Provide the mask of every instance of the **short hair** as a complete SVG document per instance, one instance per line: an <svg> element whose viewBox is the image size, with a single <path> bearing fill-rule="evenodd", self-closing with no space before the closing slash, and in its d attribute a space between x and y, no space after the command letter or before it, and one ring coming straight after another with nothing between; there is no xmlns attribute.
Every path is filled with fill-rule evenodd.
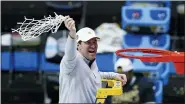
<svg viewBox="0 0 185 104"><path fill-rule="evenodd" d="M81 39L77 44L77 51L78 49L78 45L82 43Z"/></svg>

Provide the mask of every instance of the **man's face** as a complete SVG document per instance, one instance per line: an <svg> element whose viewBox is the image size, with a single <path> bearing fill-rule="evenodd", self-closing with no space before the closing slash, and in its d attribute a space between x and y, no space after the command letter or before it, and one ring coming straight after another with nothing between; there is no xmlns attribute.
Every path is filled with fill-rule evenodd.
<svg viewBox="0 0 185 104"><path fill-rule="evenodd" d="M97 41L97 39L95 38L93 38L85 42L81 42L81 44L79 44L78 49L81 54L85 57L90 60L94 60L96 56L98 46Z"/></svg>

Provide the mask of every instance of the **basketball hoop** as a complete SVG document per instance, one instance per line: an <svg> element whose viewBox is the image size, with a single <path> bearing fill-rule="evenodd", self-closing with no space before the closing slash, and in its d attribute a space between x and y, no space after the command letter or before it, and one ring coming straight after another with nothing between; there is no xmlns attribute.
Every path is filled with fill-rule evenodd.
<svg viewBox="0 0 185 104"><path fill-rule="evenodd" d="M23 40L26 41L31 39L36 38L42 34L42 33L49 32L51 30L52 33L56 33L58 29L62 23L65 19L65 17L61 15L56 15L58 14L54 13L55 15L55 17L51 17L49 14L49 17L45 17L44 15L44 19L38 20L33 19L35 18L31 19L27 19L25 16L25 21L21 23L16 23L22 26L19 27L21 28L16 29L12 29L12 32L16 32L20 34Z"/></svg>
<svg viewBox="0 0 185 104"><path fill-rule="evenodd" d="M184 52L179 52L175 51L175 52L165 50L149 48L129 48L127 49L121 49L116 51L116 55L121 56L119 57L130 58L134 58L139 59L144 62L173 62L175 66L176 72L179 74L184 74ZM136 56L124 54L121 52L141 52L146 54L147 53L151 54L155 54L158 56Z"/></svg>

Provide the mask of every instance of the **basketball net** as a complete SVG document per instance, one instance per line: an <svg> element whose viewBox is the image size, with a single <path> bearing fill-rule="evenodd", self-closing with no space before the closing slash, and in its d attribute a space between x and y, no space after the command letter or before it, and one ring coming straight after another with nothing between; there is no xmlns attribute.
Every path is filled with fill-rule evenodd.
<svg viewBox="0 0 185 104"><path fill-rule="evenodd" d="M25 41L35 38L36 38L42 34L43 33L51 31L52 33L56 33L58 29L62 23L65 19L65 16L61 15L56 15L58 14L54 13L55 15L55 17L51 17L49 14L49 17L45 17L44 15L44 19L38 20L33 19L35 18L31 19L27 19L25 16L25 21L23 22L19 22L16 24L22 25L17 29L12 29L12 32L16 32L20 34L22 39Z"/></svg>

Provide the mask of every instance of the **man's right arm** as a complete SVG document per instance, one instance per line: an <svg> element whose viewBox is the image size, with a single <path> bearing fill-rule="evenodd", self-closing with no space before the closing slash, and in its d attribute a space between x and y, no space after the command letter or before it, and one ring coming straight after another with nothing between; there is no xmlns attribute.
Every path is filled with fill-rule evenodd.
<svg viewBox="0 0 185 104"><path fill-rule="evenodd" d="M76 36L76 32L75 23L73 19L68 16L64 22L67 29L69 30L69 34L66 42L65 49L65 54L62 60L61 64L62 66L61 65L61 70L66 70L64 71L68 73L72 72L76 64L77 49Z"/></svg>
<svg viewBox="0 0 185 104"><path fill-rule="evenodd" d="M67 39L65 47L65 56L64 54L65 60L70 61L75 59L77 54L77 46L76 39L71 37L70 34L73 34L71 33L69 33L68 39ZM74 34L76 34L76 33L72 33Z"/></svg>

